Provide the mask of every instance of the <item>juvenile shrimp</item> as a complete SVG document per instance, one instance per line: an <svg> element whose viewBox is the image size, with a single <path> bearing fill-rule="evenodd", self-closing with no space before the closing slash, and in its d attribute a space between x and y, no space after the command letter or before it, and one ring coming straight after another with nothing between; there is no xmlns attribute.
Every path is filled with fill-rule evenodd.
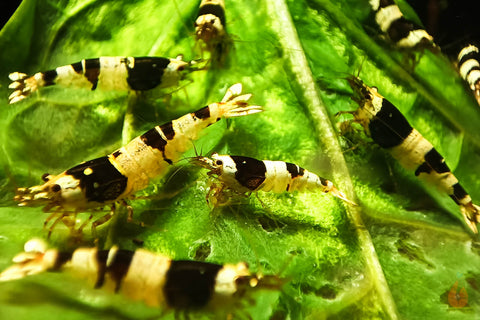
<svg viewBox="0 0 480 320"><path fill-rule="evenodd" d="M0 281L10 281L45 272L67 272L76 277L86 279L89 285L96 289L103 288L108 291L121 294L134 301L141 301L151 307L157 307L166 310L184 311L207 310L213 311L224 310L231 312L232 307L237 307L241 305L242 299L259 290L279 290L286 281L274 275L263 275L251 273L246 263L242 262L235 264L218 264L206 262L183 260L173 260L166 256L143 249L132 251L124 250L114 247L109 250L98 250L98 248L79 248L71 252L63 252L56 249L48 249L45 243L38 239L32 239L25 244L25 251L15 256L12 261L16 263L0 273Z"/></svg>
<svg viewBox="0 0 480 320"><path fill-rule="evenodd" d="M182 80L186 73L193 70L188 62L182 61L182 56L173 59L158 57L103 57L91 59L85 59L79 62L42 72L29 76L25 73L13 72L8 76L13 82L8 86L15 91L9 96L10 105L24 99L34 92L43 87L57 85L62 87L85 88L92 90L98 89L103 90L134 91L143 91L157 88L164 88L177 85Z"/></svg>
<svg viewBox="0 0 480 320"><path fill-rule="evenodd" d="M321 192L328 193L351 204L356 205L355 203L347 199L345 195L334 186L332 182L294 164L282 161L258 160L253 158L241 156L221 155L214 153L209 157L197 156L192 161L196 164L210 170L208 176L214 176L219 183L212 185L207 195L207 201L222 204L225 193L232 192L239 194L246 194L259 191L271 192L279 192L307 191L305 190L315 191L320 190Z"/></svg>
<svg viewBox="0 0 480 320"><path fill-rule="evenodd" d="M459 207L465 221L468 226L474 233L478 233L476 224L480 223L480 207L472 203L471 197L460 184L458 180L451 171L443 158L428 140L409 124L407 120L394 105L378 93L376 88L367 86L358 77L352 76L346 79L354 91L353 99L360 107L354 111L343 111L339 113L353 113L354 121L362 125L366 133L381 147L388 150L397 161L408 170L414 170L416 176L427 179L452 198Z"/></svg>
<svg viewBox="0 0 480 320"><path fill-rule="evenodd" d="M242 85L238 83L229 88L221 102L211 104L201 109L151 129L114 152L106 156L84 162L57 175L44 174L42 178L46 183L28 188L18 188L14 200L19 202L19 206L44 206L43 212L53 212L46 220L45 225L52 219L56 218L49 230L49 235L56 224L64 218L75 218L76 213L91 209L101 208L108 205L112 208L109 213L92 223L92 232L98 226L109 220L115 212L115 203L126 205L125 200L131 197L134 193L147 187L150 180L162 176L192 145L192 141L197 139L201 131L205 128L224 118L238 117L257 113L263 111L262 107L248 104L251 94L241 95ZM127 205L130 221L133 213L131 207Z"/></svg>

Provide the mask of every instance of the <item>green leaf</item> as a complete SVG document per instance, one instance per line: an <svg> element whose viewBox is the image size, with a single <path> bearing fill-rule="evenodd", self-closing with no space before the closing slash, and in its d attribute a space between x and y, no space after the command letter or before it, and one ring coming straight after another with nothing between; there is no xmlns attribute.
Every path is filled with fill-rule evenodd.
<svg viewBox="0 0 480 320"><path fill-rule="evenodd" d="M255 319L286 318L390 318L471 319L479 310L480 245L463 224L457 207L450 199L405 170L360 131L339 135L338 124L348 117L334 117L338 111L356 109L345 76L359 72L362 79L399 107L411 123L437 148L473 199L480 199L479 108L447 58L430 52L416 53L417 63L414 69L407 53L398 51L380 37L372 22L368 1L339 0L227 2L228 30L234 40L234 49L229 52L226 67L191 73L192 83L170 95L158 90L137 97L125 93L46 88L19 103L8 105L8 73L15 71L32 73L94 57L113 55L136 56L151 55L174 57L183 53L186 60L196 58L192 24L198 7L198 1L69 1L25 0L7 25L0 32L0 61L0 161L0 269L5 269L30 237L47 237L42 225L48 215L39 208L17 207L13 200L15 187L37 185L43 172L57 174L85 160L105 155L121 146L125 124L135 135L222 98L227 86L241 81L245 91L254 93L253 103L265 106L265 113L220 122L208 128L194 147L204 153L211 151L293 162L332 181L360 206L350 207L328 195L311 193L259 194L248 199L233 199L237 204L210 210L205 200L209 180L205 173L180 161L178 170L158 180L142 193L148 199L132 201L135 219L145 223L145 227L126 222L126 212L122 208L110 223L99 228L99 245L106 248L115 243L126 249L136 249L135 240L142 240L145 248L179 259L204 260L217 263L248 262L252 270L290 279L281 290L254 292L253 303L244 298L246 311L232 311ZM60 318L143 319L163 316L162 311L127 301L122 297L91 289L63 274L43 274L0 285L0 318L26 319ZM468 292L468 305L463 308L449 307L448 293L456 281ZM68 240L68 229L58 224L51 238L52 247L70 248L79 245ZM94 245L88 227L83 245ZM89 218L84 212L78 219Z"/></svg>

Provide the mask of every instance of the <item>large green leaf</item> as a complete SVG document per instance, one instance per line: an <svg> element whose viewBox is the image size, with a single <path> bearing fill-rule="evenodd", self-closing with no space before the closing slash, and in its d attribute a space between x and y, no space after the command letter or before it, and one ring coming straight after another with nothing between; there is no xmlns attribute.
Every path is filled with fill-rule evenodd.
<svg viewBox="0 0 480 320"><path fill-rule="evenodd" d="M152 55L174 57L182 52L187 60L196 58L191 27L199 1L67 1L25 0L0 35L0 130L0 182L2 193L0 197L0 270L6 267L28 238L47 236L42 227L47 214L39 208L20 208L12 201L15 187L38 184L44 171L56 174L82 161L113 152L127 138L129 130L137 134L222 98L227 86L242 81L245 91L254 93L253 101L267 109L264 113L215 124L194 145L204 152L212 151L294 162L332 181L361 205L352 208L326 194L259 194L259 199L233 199L241 203L211 210L205 201L208 183L206 174L181 162L179 172L165 176L142 193L150 198L132 202L136 220L145 222L146 227L126 223L126 213L121 209L111 223L99 228L99 244L105 248L115 244L134 250L138 239L144 241L143 247L180 259L194 259L220 263L247 261L253 270L290 279L283 289L256 293L253 304L245 300L248 312L254 319L285 318L432 318L470 319L479 312L480 245L464 226L455 203L399 166L385 151L378 148L359 130L340 137L336 125L347 118L333 116L339 111L356 109L344 77L357 71L366 83L377 88L403 112L412 124L434 144L474 199L480 199L479 109L446 57L427 52L418 55L415 69L407 54L396 50L381 39L372 23L368 1L344 0L269 1L227 2L228 29L235 41L225 68L195 72L186 88L170 95L156 91L139 96L48 87L19 104L8 105L8 73L15 71L33 72L103 55ZM33 319L82 319L89 317L108 319L143 319L162 316L162 312L119 297L88 289L62 274L46 274L0 285L0 318ZM468 305L462 309L449 306L447 296L455 281L469 293ZM58 226L51 237L52 245L65 248L77 245L68 241L66 228ZM94 244L87 230L83 244Z"/></svg>

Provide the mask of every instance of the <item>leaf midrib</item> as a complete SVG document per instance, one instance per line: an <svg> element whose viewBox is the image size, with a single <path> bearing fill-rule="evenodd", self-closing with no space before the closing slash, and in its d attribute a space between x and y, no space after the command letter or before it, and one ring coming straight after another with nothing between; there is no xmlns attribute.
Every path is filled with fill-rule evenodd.
<svg viewBox="0 0 480 320"><path fill-rule="evenodd" d="M317 138L325 147L325 152L332 163L332 174L337 184L347 195L351 199L355 201L353 183L348 168L326 108L317 90L313 76L308 64L306 56L301 44L285 1L267 1L268 11L276 15L272 17L273 28L277 35L283 48L293 75L299 85L297 90L301 90L301 99L304 103L317 131ZM398 312L370 236L362 220L360 207L354 207L346 205L346 211L349 218L355 227L359 241L359 245L366 262L367 267L381 298L385 310L391 319L398 319Z"/></svg>

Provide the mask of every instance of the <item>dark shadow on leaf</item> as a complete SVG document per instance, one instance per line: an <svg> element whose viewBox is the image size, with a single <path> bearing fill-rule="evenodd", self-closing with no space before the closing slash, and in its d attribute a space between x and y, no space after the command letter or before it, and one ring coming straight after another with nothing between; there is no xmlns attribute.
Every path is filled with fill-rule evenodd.
<svg viewBox="0 0 480 320"><path fill-rule="evenodd" d="M428 260L423 249L415 244L410 238L407 233L402 232L399 239L395 242L395 245L399 254L405 257L411 261L417 261L425 265L429 269L435 269L435 265Z"/></svg>

